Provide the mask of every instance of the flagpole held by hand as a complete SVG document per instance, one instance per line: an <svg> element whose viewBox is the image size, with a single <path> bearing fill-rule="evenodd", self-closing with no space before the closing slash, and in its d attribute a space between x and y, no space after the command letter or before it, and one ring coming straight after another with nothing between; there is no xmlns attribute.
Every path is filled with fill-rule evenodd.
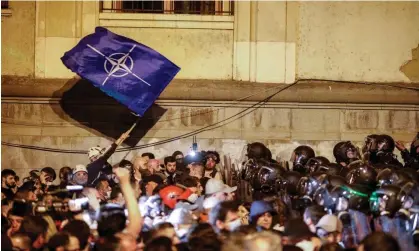
<svg viewBox="0 0 419 251"><path fill-rule="evenodd" d="M131 127L118 138L115 142L118 146L122 144L130 135L129 135L132 131L137 125L141 118L141 117L137 115L138 117L137 119Z"/></svg>

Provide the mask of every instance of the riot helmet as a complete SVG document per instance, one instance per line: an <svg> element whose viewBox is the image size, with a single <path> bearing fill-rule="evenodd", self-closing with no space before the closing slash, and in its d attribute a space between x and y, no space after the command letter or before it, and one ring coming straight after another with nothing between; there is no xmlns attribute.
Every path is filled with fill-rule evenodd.
<svg viewBox="0 0 419 251"><path fill-rule="evenodd" d="M364 144L362 148L362 152L363 156L367 156L366 155L371 153L376 152L378 151L378 147L377 140L379 135L373 134L372 135L368 135L365 139Z"/></svg>
<svg viewBox="0 0 419 251"><path fill-rule="evenodd" d="M370 195L369 190L364 187L357 185L353 184L349 184L345 186L340 187L346 192L342 193L342 196L348 200L348 209L350 209L363 212L368 212L369 210L369 199Z"/></svg>
<svg viewBox="0 0 419 251"><path fill-rule="evenodd" d="M306 171L307 171L310 173L325 171L329 170L328 169L327 165L330 164L330 161L326 158L322 156L315 156L317 157L310 158L307 162L305 166Z"/></svg>
<svg viewBox="0 0 419 251"><path fill-rule="evenodd" d="M307 164L308 160L314 157L315 157L315 153L313 149L312 148L308 146L303 145L296 148L295 148L292 155L291 160L293 163L293 171L296 171L302 173L306 173L305 166Z"/></svg>
<svg viewBox="0 0 419 251"><path fill-rule="evenodd" d="M341 175L342 169L343 169L342 166L336 163L328 163L330 164L326 164L325 167L327 168L326 173L330 175Z"/></svg>
<svg viewBox="0 0 419 251"><path fill-rule="evenodd" d="M395 142L393 138L391 136L383 134L384 135L379 135L377 138L377 152L382 152L393 153L393 152L395 148Z"/></svg>
<svg viewBox="0 0 419 251"><path fill-rule="evenodd" d="M298 195L298 189L297 189L299 182L302 177L302 176L299 172L293 171L286 171L278 180L278 186L280 190L292 196Z"/></svg>
<svg viewBox="0 0 419 251"><path fill-rule="evenodd" d="M371 189L375 189L376 185L377 172L375 171L373 167L367 164L363 164L358 167L351 168L347 174L346 176L346 180L348 184L353 184L362 186Z"/></svg>
<svg viewBox="0 0 419 251"><path fill-rule="evenodd" d="M384 185L373 193L370 198L370 208L373 213L380 214L388 214L392 217L402 207L402 203L409 199L409 195L408 195L407 191L403 190L401 187L393 185Z"/></svg>
<svg viewBox="0 0 419 251"><path fill-rule="evenodd" d="M328 174L316 172L318 173L312 173L311 175L303 177L299 180L297 187L298 192L300 196L307 196L311 198L312 198L317 189L321 186L327 184L327 175Z"/></svg>
<svg viewBox="0 0 419 251"><path fill-rule="evenodd" d="M359 153L357 148L349 141L344 141L346 142L340 142L336 144L333 150L333 154L335 158L337 163L345 163L346 165L356 160L359 160Z"/></svg>
<svg viewBox="0 0 419 251"><path fill-rule="evenodd" d="M269 160L270 158L270 152L267 147L263 144L259 142L253 142L255 143L248 144L247 147L247 157L250 159L256 159L254 160L264 159Z"/></svg>

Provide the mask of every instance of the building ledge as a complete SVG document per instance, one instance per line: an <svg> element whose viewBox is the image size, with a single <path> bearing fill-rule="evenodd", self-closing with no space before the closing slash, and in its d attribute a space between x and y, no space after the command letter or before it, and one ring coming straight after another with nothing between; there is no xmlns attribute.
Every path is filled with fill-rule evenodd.
<svg viewBox="0 0 419 251"><path fill-rule="evenodd" d="M371 83L367 84L331 81L311 80L300 80L294 85L275 95L269 102L310 103L332 103L355 104L378 104L419 105L419 83L391 83L392 86L385 86L391 84L379 83ZM162 93L159 99L160 101L169 100L180 100L189 101L198 100L221 101L235 101L250 96L242 101L259 101L264 99L269 95L273 94L277 90L289 86L288 84L259 83L227 80L191 80L175 79ZM1 87L2 97L58 98L80 81L85 81L78 78L68 79L38 79L26 77L2 76ZM81 96L91 97L91 93L87 92L80 92Z"/></svg>
<svg viewBox="0 0 419 251"><path fill-rule="evenodd" d="M184 29L206 29L229 30L234 30L234 16L200 15L169 14L159 14L129 13L99 13L99 25L106 27L117 27L140 28L161 28Z"/></svg>
<svg viewBox="0 0 419 251"><path fill-rule="evenodd" d="M1 16L3 17L7 17L12 16L12 10L10 9L1 9Z"/></svg>

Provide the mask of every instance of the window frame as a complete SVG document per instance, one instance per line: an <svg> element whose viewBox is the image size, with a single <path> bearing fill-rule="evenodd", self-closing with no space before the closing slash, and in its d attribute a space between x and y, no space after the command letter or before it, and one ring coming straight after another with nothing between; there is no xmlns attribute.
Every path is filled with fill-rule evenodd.
<svg viewBox="0 0 419 251"><path fill-rule="evenodd" d="M10 1L4 1L2 0L1 3L2 7L1 5L1 17L8 17L12 15L12 10L10 8ZM3 8L3 3L5 6L5 8Z"/></svg>
<svg viewBox="0 0 419 251"><path fill-rule="evenodd" d="M206 15L213 16L234 16L234 0L218 0L214 1L214 14L202 13L176 13L177 11L175 8L175 2L191 2L189 1L163 0L163 10L154 12L152 10L141 12L140 9L123 9L123 3L122 5L123 0L99 0L99 13L124 13L147 14L171 14L192 15L197 15L202 16ZM224 9L228 9L225 12ZM202 12L202 6L201 9Z"/></svg>
<svg viewBox="0 0 419 251"><path fill-rule="evenodd" d="M100 6L98 1L99 17L99 26L111 28L156 28L179 29L196 29L219 30L234 30L234 13L231 15L206 15L159 13L154 14L150 13L132 13L118 11L106 12L101 11ZM166 0L165 4L170 4L172 0ZM108 1L109 4L112 1Z"/></svg>

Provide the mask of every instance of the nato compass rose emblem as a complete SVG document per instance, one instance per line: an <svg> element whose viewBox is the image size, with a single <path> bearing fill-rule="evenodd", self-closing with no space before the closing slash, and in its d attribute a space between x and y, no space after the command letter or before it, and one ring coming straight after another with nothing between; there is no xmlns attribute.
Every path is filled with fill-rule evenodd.
<svg viewBox="0 0 419 251"><path fill-rule="evenodd" d="M114 53L108 56L105 55L97 49L87 43L87 46L97 53L105 58L104 69L108 74L105 80L103 81L102 86L105 84L110 77L115 77L120 78L130 74L149 86L152 86L143 79L134 73L132 70L134 66L134 61L129 55L134 49L137 45L133 45L133 46L128 53Z"/></svg>

